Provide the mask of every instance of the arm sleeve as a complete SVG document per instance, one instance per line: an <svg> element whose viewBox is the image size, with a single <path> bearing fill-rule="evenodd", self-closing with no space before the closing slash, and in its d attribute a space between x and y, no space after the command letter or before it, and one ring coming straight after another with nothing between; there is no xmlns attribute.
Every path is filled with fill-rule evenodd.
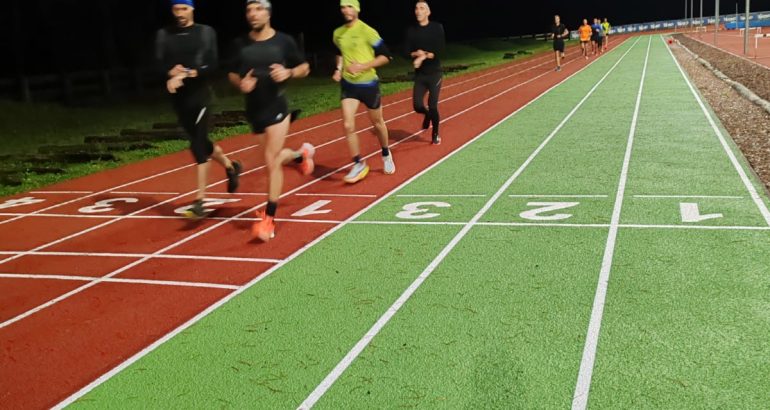
<svg viewBox="0 0 770 410"><path fill-rule="evenodd" d="M213 28L207 26L203 32L203 54L199 67L194 67L198 72L198 77L209 77L218 67L219 61L217 41L217 35Z"/></svg>
<svg viewBox="0 0 770 410"><path fill-rule="evenodd" d="M162 29L157 32L156 36L155 45L155 64L158 72L166 76L169 71L173 68L173 64L169 64L166 60L166 54L165 50L166 44L166 35L165 30Z"/></svg>
<svg viewBox="0 0 770 410"><path fill-rule="evenodd" d="M445 33L443 25L439 25L437 32L438 33L437 44L436 50L431 50L435 57L436 58L440 58L443 54L445 50L446 44Z"/></svg>
<svg viewBox="0 0 770 410"><path fill-rule="evenodd" d="M391 59L393 58L387 46L376 30L372 29L369 35L370 39L369 43L373 48L376 56L381 56L379 55L385 56Z"/></svg>

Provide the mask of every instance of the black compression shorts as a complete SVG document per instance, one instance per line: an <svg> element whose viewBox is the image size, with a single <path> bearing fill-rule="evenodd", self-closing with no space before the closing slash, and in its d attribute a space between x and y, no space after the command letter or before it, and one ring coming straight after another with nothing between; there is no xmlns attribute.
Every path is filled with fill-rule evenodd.
<svg viewBox="0 0 770 410"><path fill-rule="evenodd" d="M381 107L381 94L378 82L372 85L357 85L349 83L342 79L341 84L341 99L355 99L360 101L365 104L368 109L377 109Z"/></svg>

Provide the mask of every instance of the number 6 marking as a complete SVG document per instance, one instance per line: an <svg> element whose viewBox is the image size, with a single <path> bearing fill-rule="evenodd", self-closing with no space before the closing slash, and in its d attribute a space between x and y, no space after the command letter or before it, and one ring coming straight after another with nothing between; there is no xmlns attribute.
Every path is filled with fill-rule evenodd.
<svg viewBox="0 0 770 410"><path fill-rule="evenodd" d="M424 207L450 208L452 206L448 203L442 202L419 202L405 205L402 211L396 214L396 217L402 219L429 219L439 217L440 213L429 213L430 209Z"/></svg>
<svg viewBox="0 0 770 410"><path fill-rule="evenodd" d="M539 221L555 221L569 219L574 215L565 213L552 215L542 215L542 214L555 211L571 208L579 205L579 202L531 202L526 205L532 207L536 207L538 208L520 213L520 217L528 220Z"/></svg>

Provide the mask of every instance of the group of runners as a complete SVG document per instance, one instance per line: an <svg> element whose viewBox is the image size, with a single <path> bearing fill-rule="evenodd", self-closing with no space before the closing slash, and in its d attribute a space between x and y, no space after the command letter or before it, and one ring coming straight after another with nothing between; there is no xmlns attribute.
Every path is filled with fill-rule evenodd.
<svg viewBox="0 0 770 410"><path fill-rule="evenodd" d="M258 211L252 230L253 236L267 242L275 236L275 218L283 186L283 167L292 164L305 176L313 174L315 147L306 141L296 149L285 148L285 144L291 123L299 113L290 110L285 95L287 82L308 76L310 69L304 55L292 37L273 28L271 22L273 9L270 0L245 0L245 17L251 30L235 42L234 51L226 66L230 83L245 96L246 117L253 133L259 137L263 151L268 185L268 200L265 209ZM191 150L197 166L197 196L185 215L194 219L204 218L207 214L204 203L211 159L223 166L228 180L227 192L237 192L242 163L229 158L218 145L212 143L208 136L209 105L211 97L209 83L219 61L216 32L209 26L194 23L194 0L171 0L171 8L176 24L158 31L156 39L156 59L167 80L167 88L180 124L189 137ZM396 170L393 155L389 148L388 130L383 116L381 93L376 69L392 61L392 54L377 31L359 19L361 8L359 0L340 0L340 10L345 23L333 32L333 42L337 49L336 65L332 79L340 84L342 121L353 165L343 180L352 185L368 176L369 167L361 155L359 140L355 127L355 116L360 104L364 104L381 148L384 174L394 174ZM415 6L416 24L407 30L405 55L413 61L415 72L413 95L413 109L424 116L422 129L432 128L432 144L440 145L438 101L442 82L441 55L446 44L443 25L430 21L431 10L427 1L419 0Z"/></svg>
<svg viewBox="0 0 770 410"><path fill-rule="evenodd" d="M593 24L589 24L588 19L583 19L582 24L578 30L578 35L580 40L582 55L585 59L589 59L590 55L600 55L609 48L609 38L611 31L611 25L606 17L603 21L598 18L593 18ZM554 18L554 23L551 29L550 36L553 40L553 47L556 63L556 71L561 71L561 63L565 56L565 40L570 38L570 32L562 22L560 16L556 15Z"/></svg>

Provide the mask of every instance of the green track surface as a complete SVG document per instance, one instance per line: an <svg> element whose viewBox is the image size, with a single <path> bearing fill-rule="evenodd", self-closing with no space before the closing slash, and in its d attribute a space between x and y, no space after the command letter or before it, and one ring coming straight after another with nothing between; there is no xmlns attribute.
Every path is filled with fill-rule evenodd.
<svg viewBox="0 0 770 410"><path fill-rule="evenodd" d="M633 38L357 218L361 221L409 222L398 215L408 204L444 202L450 206L420 205L438 216L417 221L468 223L618 61L623 59L481 218L455 246L317 403L317 408L568 408L572 403L633 116L648 46L649 60L642 97L589 398L590 408L763 408L770 402L770 231L696 229L692 226L768 227L659 36ZM96 408L297 408L462 229L461 224L409 225L351 224L343 227L242 294L81 398L75 405ZM722 218L685 223L679 210L682 202L698 204L700 215L722 213ZM541 203L570 203L568 208L540 214L542 221L525 217ZM731 196L740 198L642 198L635 195ZM477 197L439 197L435 195L481 195Z"/></svg>

